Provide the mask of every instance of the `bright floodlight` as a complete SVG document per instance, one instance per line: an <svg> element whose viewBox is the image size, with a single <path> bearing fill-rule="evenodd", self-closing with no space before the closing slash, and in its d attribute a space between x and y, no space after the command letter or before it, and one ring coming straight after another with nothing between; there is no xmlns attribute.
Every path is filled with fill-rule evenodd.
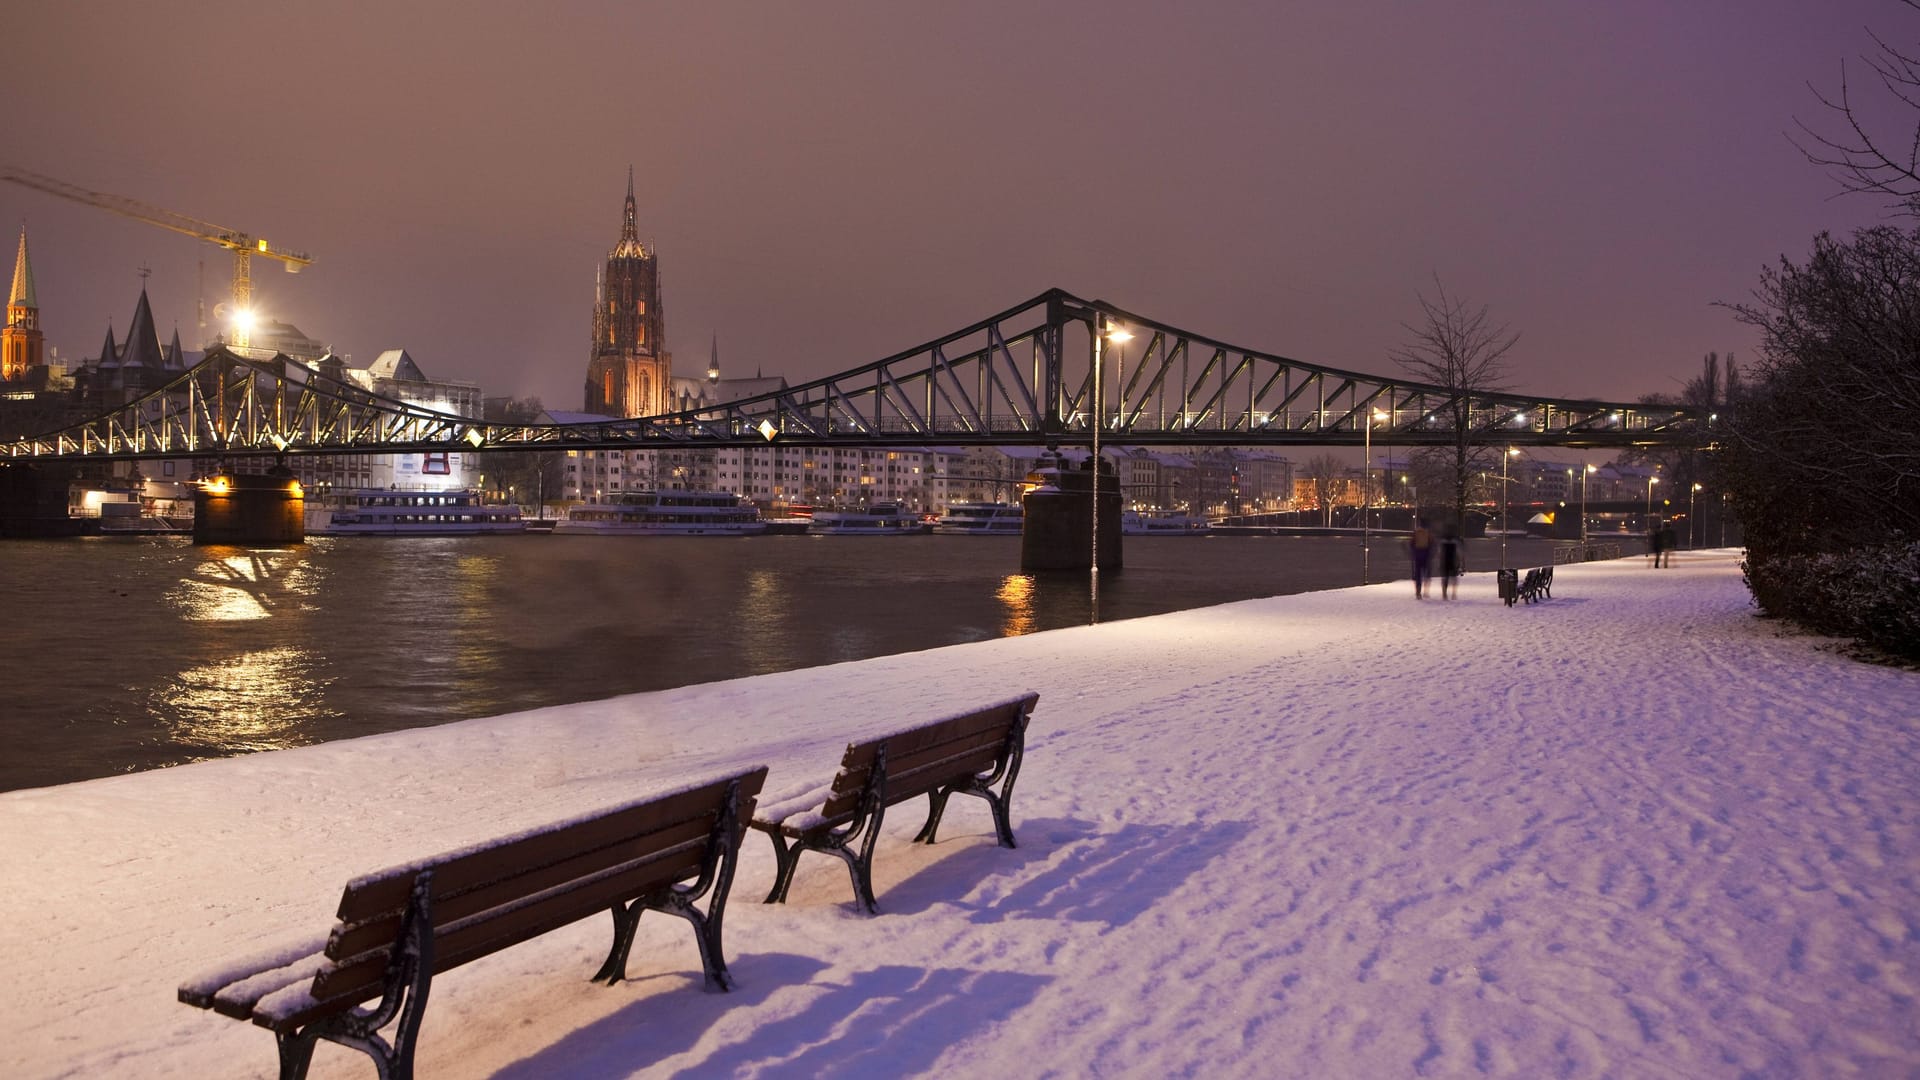
<svg viewBox="0 0 1920 1080"><path fill-rule="evenodd" d="M464 438L474 447L477 448L483 445L486 440L486 436L477 427L470 427L466 430Z"/></svg>
<svg viewBox="0 0 1920 1080"><path fill-rule="evenodd" d="M1119 342L1124 342L1133 339L1133 334L1122 326L1115 325L1108 328L1106 335L1110 341Z"/></svg>
<svg viewBox="0 0 1920 1080"><path fill-rule="evenodd" d="M257 320L255 314L250 308L237 308L234 313L232 323L235 330L243 334L249 334L256 328Z"/></svg>
<svg viewBox="0 0 1920 1080"><path fill-rule="evenodd" d="M763 419L756 429L766 440L771 441L775 438L778 430L769 420Z"/></svg>

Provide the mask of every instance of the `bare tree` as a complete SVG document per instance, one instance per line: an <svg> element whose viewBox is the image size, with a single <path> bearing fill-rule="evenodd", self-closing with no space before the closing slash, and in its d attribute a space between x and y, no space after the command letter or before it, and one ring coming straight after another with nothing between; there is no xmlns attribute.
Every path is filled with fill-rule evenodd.
<svg viewBox="0 0 1920 1080"><path fill-rule="evenodd" d="M1452 441L1438 456L1444 485L1452 497L1454 519L1464 526L1470 481L1496 451L1485 444L1506 418L1477 399L1507 389L1506 357L1518 341L1518 334L1490 319L1487 306L1472 307L1463 299L1448 293L1436 275L1434 296L1418 295L1424 316L1419 324L1403 324L1412 338L1388 354L1413 379L1446 389L1450 397L1434 412L1451 422Z"/></svg>
<svg viewBox="0 0 1920 1080"><path fill-rule="evenodd" d="M514 499L535 508L535 514L543 516L547 500L560 494L564 477L565 452L557 450L494 451L486 471L490 488L497 492L511 491ZM486 419L500 423L536 424L544 409L539 397L488 399Z"/></svg>
<svg viewBox="0 0 1920 1080"><path fill-rule="evenodd" d="M1844 191L1889 196L1904 215L1920 216L1920 116L1911 131L1877 132L1865 116L1869 110L1885 107L1920 113L1920 53L1897 48L1869 30L1876 49L1860 58L1869 73L1866 84L1879 84L1879 101L1862 100L1843 60L1839 88L1834 95L1813 91L1820 104L1838 119L1839 134L1825 135L1796 120L1803 137L1788 136L1809 162L1827 169ZM1912 10L1920 13L1920 0L1899 0Z"/></svg>
<svg viewBox="0 0 1920 1080"><path fill-rule="evenodd" d="M1308 460L1304 466L1304 475L1310 484L1326 525L1330 526L1332 522L1332 509L1337 481L1347 467L1345 463L1335 456L1323 453Z"/></svg>

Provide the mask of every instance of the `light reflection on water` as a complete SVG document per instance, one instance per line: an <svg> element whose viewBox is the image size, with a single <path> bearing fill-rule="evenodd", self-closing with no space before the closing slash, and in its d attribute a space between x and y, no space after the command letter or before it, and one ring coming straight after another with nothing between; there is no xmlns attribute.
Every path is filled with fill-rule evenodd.
<svg viewBox="0 0 1920 1080"><path fill-rule="evenodd" d="M164 719L174 740L184 747L201 749L211 756L280 748L319 741L314 721L337 717L335 710L290 707L291 703L321 701L330 678L315 676L325 661L297 647L281 646L202 664L183 670L153 692L150 710Z"/></svg>
<svg viewBox="0 0 1920 1080"><path fill-rule="evenodd" d="M1006 609L1000 635L1008 637L1025 635L1034 631L1036 627L1034 608L1035 580L1029 574L1010 574L1005 577L995 595Z"/></svg>
<svg viewBox="0 0 1920 1080"><path fill-rule="evenodd" d="M0 573L9 610L0 624L0 656L33 658L8 666L0 697L0 790L51 784L223 755L397 730L472 717L1083 625L1089 617L1087 574L1018 574L1019 538L935 536L871 542L820 537L708 538L492 537L445 539L320 538L286 549L198 548L172 537L0 542ZM1130 540L1125 572L1100 582L1100 615L1109 621L1280 593L1357 584L1359 546L1340 539L1218 537ZM1544 565L1550 544L1513 542L1515 565ZM1491 542L1473 541L1468 565L1493 565Z"/></svg>
<svg viewBox="0 0 1920 1080"><path fill-rule="evenodd" d="M268 618L275 609L313 591L305 563L294 550L249 550L221 547L200 548L207 557L190 571L167 596L186 620L212 622L247 621Z"/></svg>

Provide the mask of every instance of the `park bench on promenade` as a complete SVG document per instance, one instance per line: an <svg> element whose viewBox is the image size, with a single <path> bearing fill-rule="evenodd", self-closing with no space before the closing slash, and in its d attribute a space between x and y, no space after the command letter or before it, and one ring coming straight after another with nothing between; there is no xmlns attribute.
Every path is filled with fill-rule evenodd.
<svg viewBox="0 0 1920 1080"><path fill-rule="evenodd" d="M1530 604L1544 598L1551 598L1553 567L1547 567L1527 569L1524 579L1518 578L1518 571L1506 569L1500 570L1497 578L1500 597L1509 608L1519 600Z"/></svg>
<svg viewBox="0 0 1920 1080"><path fill-rule="evenodd" d="M367 1052L382 1078L412 1076L416 1037L434 975L604 911L612 913L613 947L592 981L620 982L641 913L650 909L677 915L692 923L708 990L730 988L721 941L722 918L744 829L767 772L759 767L356 878L346 885L332 932L304 944L239 960L186 981L177 992L180 1001L269 1028L277 1036L282 1080L305 1077L318 1038ZM398 1016L391 1044L379 1031ZM704 914L695 904L708 896Z"/></svg>
<svg viewBox="0 0 1920 1080"><path fill-rule="evenodd" d="M833 781L789 798L766 802L755 813L751 826L768 834L776 851L777 876L766 903L785 902L800 853L812 849L834 855L848 864L856 900L870 913L877 913L871 874L873 851L886 808L924 794L930 798L929 815L914 841L932 844L948 798L955 793L979 796L990 805L1001 847L1016 847L1010 822L1009 799L1022 762L1025 730L1038 694L1030 693L973 711L847 746Z"/></svg>

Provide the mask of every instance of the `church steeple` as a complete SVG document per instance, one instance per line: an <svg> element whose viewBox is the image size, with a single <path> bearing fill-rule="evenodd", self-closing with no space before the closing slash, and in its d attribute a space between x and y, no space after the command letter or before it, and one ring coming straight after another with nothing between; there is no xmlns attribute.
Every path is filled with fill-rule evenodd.
<svg viewBox="0 0 1920 1080"><path fill-rule="evenodd" d="M6 308L4 329L0 329L0 382L27 378L29 369L43 365L43 337L38 325L38 313L35 284L29 256L26 227L22 224L15 268Z"/></svg>
<svg viewBox="0 0 1920 1080"><path fill-rule="evenodd" d="M719 382L720 372L717 347L717 332L712 338L710 349L710 360L707 372L708 382L713 383Z"/></svg>
<svg viewBox="0 0 1920 1080"><path fill-rule="evenodd" d="M26 228L23 223L20 238L8 304L9 308L20 306L37 309L34 279L30 262ZM9 323L13 322L10 316Z"/></svg>
<svg viewBox="0 0 1920 1080"><path fill-rule="evenodd" d="M610 258L631 257L646 258L648 253L637 237L637 214L634 184L633 169L630 164L629 173L629 182L624 203L622 231L620 241L610 254Z"/></svg>

